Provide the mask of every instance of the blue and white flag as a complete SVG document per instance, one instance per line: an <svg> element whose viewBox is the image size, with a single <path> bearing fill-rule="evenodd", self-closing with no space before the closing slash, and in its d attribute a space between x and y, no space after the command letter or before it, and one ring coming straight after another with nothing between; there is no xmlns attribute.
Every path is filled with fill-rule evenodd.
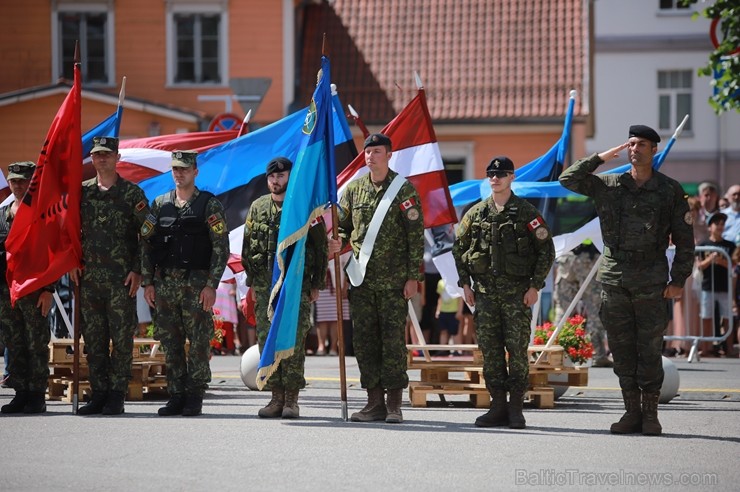
<svg viewBox="0 0 740 492"><path fill-rule="evenodd" d="M308 109L304 112L303 124L298 134L284 135L299 142L298 150L291 173L282 210L274 270L273 289L271 294L270 311L274 305L270 330L261 355L256 383L259 388L263 388L270 376L277 368L281 360L290 357L294 352L296 343L299 313L305 263L305 251L307 235L311 222L323 213L328 205L337 201L334 143L333 107L330 80L330 64L327 56L322 56L317 86Z"/></svg>

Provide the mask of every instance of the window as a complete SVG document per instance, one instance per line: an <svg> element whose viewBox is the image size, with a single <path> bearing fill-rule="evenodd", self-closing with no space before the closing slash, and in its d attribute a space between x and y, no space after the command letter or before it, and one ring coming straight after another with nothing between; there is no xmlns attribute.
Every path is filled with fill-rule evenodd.
<svg viewBox="0 0 740 492"><path fill-rule="evenodd" d="M691 7L688 5L684 5L681 0L659 0L659 7L661 10L684 9L688 9Z"/></svg>
<svg viewBox="0 0 740 492"><path fill-rule="evenodd" d="M53 75L53 80L63 77L70 80L73 78L73 71L75 44L79 40L79 51L81 66L81 71L84 83L95 85L110 85L114 79L113 68L113 14L108 11L108 1L86 3L82 9L79 3L75 5L59 1L53 17L52 33L54 44L53 62L54 66Z"/></svg>
<svg viewBox="0 0 740 492"><path fill-rule="evenodd" d="M227 79L226 64L226 43L227 35L226 30L227 20L223 2L205 1L201 4L174 0L169 2L170 10L168 14L168 83L172 85L223 85Z"/></svg>
<svg viewBox="0 0 740 492"><path fill-rule="evenodd" d="M680 123L686 114L691 114L692 100L692 70L675 70L673 71L658 71L658 78L659 122L659 129L668 132L673 131ZM689 119L684 129L686 131L691 131L691 119Z"/></svg>

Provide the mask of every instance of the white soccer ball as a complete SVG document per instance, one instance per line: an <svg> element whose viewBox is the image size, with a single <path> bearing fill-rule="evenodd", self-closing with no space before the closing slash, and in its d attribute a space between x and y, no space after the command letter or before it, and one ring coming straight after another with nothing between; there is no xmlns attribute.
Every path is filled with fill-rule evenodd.
<svg viewBox="0 0 740 492"><path fill-rule="evenodd" d="M247 351L242 355L240 367L240 371L241 379L248 388L252 390L258 390L256 382L257 375L260 358L259 345L255 344L247 349Z"/></svg>
<svg viewBox="0 0 740 492"><path fill-rule="evenodd" d="M664 380L661 389L659 402L663 404L670 402L678 393L680 382L679 372L677 366L668 358L664 356L662 358L662 362L664 373Z"/></svg>

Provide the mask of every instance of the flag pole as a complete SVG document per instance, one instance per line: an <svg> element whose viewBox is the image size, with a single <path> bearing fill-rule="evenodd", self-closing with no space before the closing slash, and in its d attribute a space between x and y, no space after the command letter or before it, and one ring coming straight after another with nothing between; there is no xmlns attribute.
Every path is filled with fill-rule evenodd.
<svg viewBox="0 0 740 492"><path fill-rule="evenodd" d="M241 125L238 133L237 138L242 136L248 133L249 129L248 124L251 118L251 116L252 110L250 109L245 116Z"/></svg>
<svg viewBox="0 0 740 492"><path fill-rule="evenodd" d="M79 323L80 311L79 313L80 306L79 283L82 279L78 279L78 283L74 287L74 317L73 321L74 325L73 344L73 380L72 389L73 393L72 400L72 412L76 415L78 411L79 401L79 381L80 359L80 330ZM79 40L75 42L74 62L80 69ZM119 108L120 106L120 101L123 96L121 95L119 99Z"/></svg>
<svg viewBox="0 0 740 492"><path fill-rule="evenodd" d="M346 423L349 419L348 412L346 374L345 352L343 328L343 315L341 291L342 291L342 276L340 258L340 252L334 253L335 287L335 296L337 312L337 338L340 378L340 389L341 411L342 418ZM337 203L331 202L332 228L332 238L338 241L338 216ZM326 56L326 48L327 46L326 33L323 33L322 42L322 56Z"/></svg>
<svg viewBox="0 0 740 492"><path fill-rule="evenodd" d="M348 110L349 108L350 115L355 123L363 134L363 138L367 138L370 134L369 130L361 119L358 112L348 103Z"/></svg>

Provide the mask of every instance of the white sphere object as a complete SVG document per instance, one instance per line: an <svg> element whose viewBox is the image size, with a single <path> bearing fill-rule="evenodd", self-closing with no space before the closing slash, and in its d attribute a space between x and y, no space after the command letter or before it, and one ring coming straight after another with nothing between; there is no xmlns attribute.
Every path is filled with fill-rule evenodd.
<svg viewBox="0 0 740 492"><path fill-rule="evenodd" d="M257 375L260 358L259 345L255 344L247 349L241 358L240 371L241 379L248 388L252 390L258 390L256 382Z"/></svg>
<svg viewBox="0 0 740 492"><path fill-rule="evenodd" d="M679 372L677 366L668 358L664 356L662 358L662 362L664 373L664 380L661 389L659 402L663 404L670 402L678 393L680 382Z"/></svg>

